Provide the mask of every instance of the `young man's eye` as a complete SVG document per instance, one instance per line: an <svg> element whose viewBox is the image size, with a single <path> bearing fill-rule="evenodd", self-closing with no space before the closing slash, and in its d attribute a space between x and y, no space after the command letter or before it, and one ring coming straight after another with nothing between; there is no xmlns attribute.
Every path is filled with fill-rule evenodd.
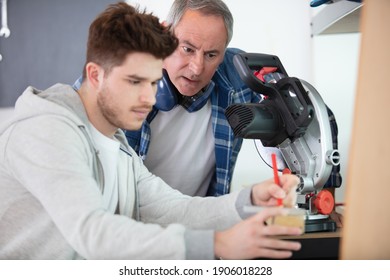
<svg viewBox="0 0 390 280"><path fill-rule="evenodd" d="M130 84L135 85L139 84L141 82L137 80L128 80Z"/></svg>

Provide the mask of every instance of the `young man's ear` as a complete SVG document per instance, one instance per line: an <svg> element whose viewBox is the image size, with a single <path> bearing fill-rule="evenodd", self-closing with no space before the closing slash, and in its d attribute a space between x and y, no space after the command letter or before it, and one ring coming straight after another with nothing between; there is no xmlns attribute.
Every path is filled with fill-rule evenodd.
<svg viewBox="0 0 390 280"><path fill-rule="evenodd" d="M88 62L86 66L86 78L89 82L90 86L94 87L95 88L99 88L99 87L103 81L104 73L104 71L102 67L95 63L91 62Z"/></svg>

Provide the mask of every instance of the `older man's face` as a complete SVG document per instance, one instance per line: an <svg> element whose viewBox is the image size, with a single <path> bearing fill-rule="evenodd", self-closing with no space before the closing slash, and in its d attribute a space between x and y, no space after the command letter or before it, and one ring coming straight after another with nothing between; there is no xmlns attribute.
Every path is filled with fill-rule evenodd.
<svg viewBox="0 0 390 280"><path fill-rule="evenodd" d="M203 88L208 85L217 68L223 59L227 40L227 31L222 16L204 15L199 12L188 10L174 30L175 34L179 40L179 46L172 55L164 60L164 67L167 71L172 82L182 95L191 96L196 94Z"/></svg>

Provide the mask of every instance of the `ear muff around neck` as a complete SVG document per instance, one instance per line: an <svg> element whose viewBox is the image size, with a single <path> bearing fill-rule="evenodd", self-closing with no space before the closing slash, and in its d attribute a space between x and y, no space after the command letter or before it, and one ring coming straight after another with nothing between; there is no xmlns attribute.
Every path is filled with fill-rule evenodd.
<svg viewBox="0 0 390 280"><path fill-rule="evenodd" d="M158 84L157 92L156 97L156 102L155 107L160 110L163 111L169 111L173 109L178 103L179 96L180 94L169 78L167 71L163 68L163 78Z"/></svg>
<svg viewBox="0 0 390 280"><path fill-rule="evenodd" d="M207 87L195 95L193 96L184 96L181 94L179 92L171 81L166 70L163 68L163 78L158 84L155 107L159 110L164 111L169 111L173 109L176 105L180 105L184 107L189 113L197 111L203 107L206 103L214 87L214 83L212 80Z"/></svg>

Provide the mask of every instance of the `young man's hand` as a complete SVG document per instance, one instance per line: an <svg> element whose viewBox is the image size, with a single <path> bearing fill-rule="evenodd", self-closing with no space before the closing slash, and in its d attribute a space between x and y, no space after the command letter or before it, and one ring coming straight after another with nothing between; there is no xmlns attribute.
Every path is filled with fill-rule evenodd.
<svg viewBox="0 0 390 280"><path fill-rule="evenodd" d="M275 184L273 178L258 184L255 184L252 188L251 198L252 200L252 204L258 206L277 206L277 199L282 199L284 207L292 207L295 205L297 196L296 190L298 186L299 182L299 178L295 175L288 174L284 174L279 177L280 185Z"/></svg>
<svg viewBox="0 0 390 280"><path fill-rule="evenodd" d="M298 235L302 234L301 228L276 225L266 225L267 218L275 216L288 214L288 210L281 207L265 207L262 211L239 223L225 231L215 233L215 257L225 259L252 259L259 258L282 259L291 257L293 252L299 250L302 245L298 242L282 240L276 237L282 235Z"/></svg>

